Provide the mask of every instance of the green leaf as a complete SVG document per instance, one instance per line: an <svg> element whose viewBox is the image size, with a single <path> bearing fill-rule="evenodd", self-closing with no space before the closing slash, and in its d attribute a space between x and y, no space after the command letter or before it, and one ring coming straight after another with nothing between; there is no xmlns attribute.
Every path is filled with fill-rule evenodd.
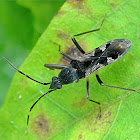
<svg viewBox="0 0 140 140"><path fill-rule="evenodd" d="M59 139L99 139L139 139L140 114L139 105L140 95L136 93L122 90L104 87L101 87L97 82L93 73L90 77L90 98L101 103L102 115L100 119L98 117L99 109L98 105L88 101L86 98L86 80L82 79L77 83L73 83L69 85L66 85L60 90L55 91L47 95L38 102L31 112L30 117L29 127L26 126L27 114L32 104L43 94L49 90L49 87L38 84L17 73L16 74L10 87L4 104L0 112L0 139L52 139L50 140ZM140 64L139 37L140 39L139 30L140 17L139 14L139 0L129 1L120 0L118 1L102 1L82 0L80 1L68 0L59 11L52 21L47 29L39 39L34 48L26 60L20 68L21 71L42 82L50 82L52 77L58 75L59 70L50 70L43 67L44 63L51 64L66 64L66 63L58 51L58 46L51 42L53 41L61 45L63 52L67 53L74 46L70 38L75 34L98 28L105 14L107 15L101 31L81 36L76 38L85 51L89 51L97 47L110 40L124 38L131 41L132 45L127 54L120 60L100 70L99 74L104 82L106 84L139 90Z"/></svg>

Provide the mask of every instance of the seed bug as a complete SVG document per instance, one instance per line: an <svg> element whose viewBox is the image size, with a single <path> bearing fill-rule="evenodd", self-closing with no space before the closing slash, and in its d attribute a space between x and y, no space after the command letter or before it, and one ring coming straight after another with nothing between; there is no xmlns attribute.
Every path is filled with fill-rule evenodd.
<svg viewBox="0 0 140 140"><path fill-rule="evenodd" d="M96 72L96 78L98 82L101 86L103 86L125 90L132 91L136 92L140 94L140 92L139 92L134 89L130 89L114 86L112 86L104 84L97 73L98 70L118 60L127 53L131 45L131 41L124 39L117 39L110 41L109 41L97 48L87 53L83 50L75 38L77 36L97 31L99 31L101 28L105 19L105 17L104 17L101 24L99 28L78 34L75 35L71 38L73 42L78 49L83 55L84 56L79 56L78 58L74 58L64 53L60 50L60 44L59 47L59 53L65 57L71 62L68 66L55 64L45 64L44 66L51 69L61 69L60 74L59 72L58 77L52 77L52 81L48 83L44 83L34 79L19 70L13 65L5 58L3 57L5 61L21 74L34 81L40 84L45 85L50 85L50 90L38 98L31 107L28 114L27 121L27 126L28 126L30 114L33 108L39 100L47 94L58 89L61 89L63 85L64 85L79 81L79 79L87 78L87 86L86 90L87 94L87 99L90 101L95 103L99 105L99 109L100 113L99 115L101 118L101 111L100 102L90 99L89 88L89 81L88 77L93 73Z"/></svg>

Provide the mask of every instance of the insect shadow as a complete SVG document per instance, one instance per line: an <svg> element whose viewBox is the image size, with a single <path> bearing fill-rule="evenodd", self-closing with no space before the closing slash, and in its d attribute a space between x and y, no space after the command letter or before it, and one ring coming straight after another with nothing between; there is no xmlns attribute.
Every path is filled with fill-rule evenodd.
<svg viewBox="0 0 140 140"><path fill-rule="evenodd" d="M101 117L101 111L100 102L90 99L89 88L89 81L88 76L95 72L96 72L96 78L98 82L101 86L103 86L125 90L132 91L136 92L140 94L140 92L139 92L134 89L130 89L114 86L104 84L97 73L98 70L106 66L107 65L112 63L118 60L127 53L131 45L131 41L124 39L117 39L110 41L109 41L97 48L89 52L85 53L85 52L81 47L75 38L75 37L100 30L102 26L105 19L105 17L104 17L101 24L99 28L78 34L74 35L72 38L72 40L75 45L78 49L83 55L84 56L79 56L78 58L74 58L64 53L60 50L60 44L59 47L59 53L65 57L71 62L68 66L55 64L45 64L44 66L51 69L61 69L61 71L58 75L58 77L53 77L51 82L47 83L39 82L39 81L32 78L19 70L14 66L5 58L3 57L6 62L7 62L17 71L28 78L40 84L45 85L50 85L50 90L38 98L31 107L28 114L27 121L27 126L28 126L30 114L33 108L39 100L47 94L58 89L61 89L63 84L64 85L79 81L79 79L87 78L87 83L86 87L87 99L90 101L99 105L99 117Z"/></svg>

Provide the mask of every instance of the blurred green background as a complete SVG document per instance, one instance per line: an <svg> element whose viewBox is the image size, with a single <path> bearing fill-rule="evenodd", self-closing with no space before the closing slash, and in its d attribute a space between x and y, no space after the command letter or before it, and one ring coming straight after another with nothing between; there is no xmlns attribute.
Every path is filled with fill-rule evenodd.
<svg viewBox="0 0 140 140"><path fill-rule="evenodd" d="M10 84L13 76L15 72L15 70L10 67L2 58L2 56L6 57L8 60L18 68L22 63L31 51L36 42L41 35L49 24L51 20L65 1L66 0L50 0L44 1L40 0L36 1L18 1L14 0L16 1L0 1L0 107L1 107L3 103Z"/></svg>

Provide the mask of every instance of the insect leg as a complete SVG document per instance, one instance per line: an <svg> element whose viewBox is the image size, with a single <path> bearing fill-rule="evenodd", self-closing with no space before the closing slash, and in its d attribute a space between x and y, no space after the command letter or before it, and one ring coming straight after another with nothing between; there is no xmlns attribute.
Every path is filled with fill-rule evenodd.
<svg viewBox="0 0 140 140"><path fill-rule="evenodd" d="M80 46L76 40L75 37L78 36L82 35L93 32L98 31L100 30L102 26L105 19L106 15L105 15L99 28L97 29L95 29L81 33L77 34L72 36L72 40L73 42L79 50L81 53L85 54L85 52Z"/></svg>
<svg viewBox="0 0 140 140"><path fill-rule="evenodd" d="M60 54L67 58L71 61L71 60L75 60L75 59L68 55L60 51L59 52Z"/></svg>
<svg viewBox="0 0 140 140"><path fill-rule="evenodd" d="M81 48L79 44L76 40L74 36L77 36L75 35L71 38L76 47L77 47L82 54L85 54L85 51Z"/></svg>
<svg viewBox="0 0 140 140"><path fill-rule="evenodd" d="M89 79L87 77L87 86L86 90L87 94L87 99L92 102L93 102L99 105L99 117L101 117L101 107L99 102L95 101L90 99L89 94Z"/></svg>
<svg viewBox="0 0 140 140"><path fill-rule="evenodd" d="M140 92L139 92L134 89L129 89L120 87L112 86L104 84L97 73L96 72L96 76L98 83L102 86L111 87L112 88L116 88L124 90L132 91L136 92L140 94Z"/></svg>
<svg viewBox="0 0 140 140"><path fill-rule="evenodd" d="M61 45L58 44L52 41L51 42L59 47L59 53L71 61L72 60L76 60L70 56L66 54L61 51Z"/></svg>
<svg viewBox="0 0 140 140"><path fill-rule="evenodd" d="M29 117L31 112L33 108L39 100L47 94L55 90L51 90L49 91L38 98L38 101L37 99L31 107L28 114L27 121L27 127L29 122Z"/></svg>
<svg viewBox="0 0 140 140"><path fill-rule="evenodd" d="M46 85L51 84L49 83L43 83L36 80L27 75L19 70L13 65L4 57L3 58L4 60L17 71L21 74L25 76L33 81L34 81L41 84Z"/></svg>
<svg viewBox="0 0 140 140"><path fill-rule="evenodd" d="M62 69L68 67L64 65L52 64L44 64L44 66L50 69Z"/></svg>

